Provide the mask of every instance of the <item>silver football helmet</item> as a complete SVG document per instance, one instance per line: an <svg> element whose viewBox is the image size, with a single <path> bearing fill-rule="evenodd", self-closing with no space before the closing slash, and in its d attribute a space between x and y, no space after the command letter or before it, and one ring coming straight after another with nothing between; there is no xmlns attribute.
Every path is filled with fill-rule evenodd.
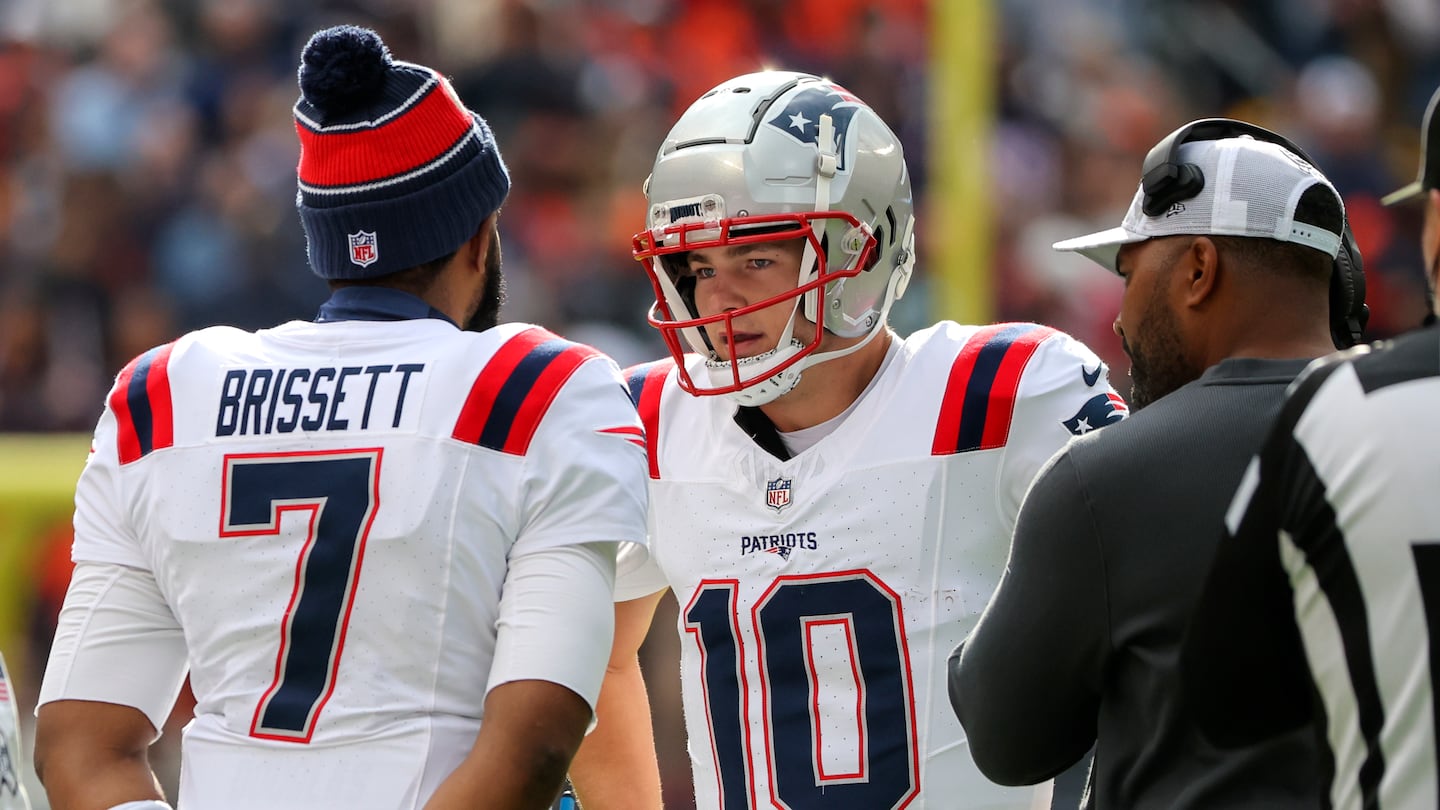
<svg viewBox="0 0 1440 810"><path fill-rule="evenodd" d="M648 321L660 331L680 367L681 388L694 395L728 394L744 405L762 405L792 390L805 367L854 352L885 328L890 306L903 295L914 265L913 200L900 140L868 105L838 85L815 75L768 70L731 79L702 95L677 121L662 144L645 187L649 206L646 229L634 237L634 255L644 266L657 294ZM737 310L700 318L680 268L689 250L792 238L807 240L795 289ZM724 362L712 347L713 330L730 330L732 318L791 300L791 336L765 354ZM707 380L692 379L683 362L687 349L707 357ZM825 331L841 337L865 339L844 349L816 353Z"/></svg>

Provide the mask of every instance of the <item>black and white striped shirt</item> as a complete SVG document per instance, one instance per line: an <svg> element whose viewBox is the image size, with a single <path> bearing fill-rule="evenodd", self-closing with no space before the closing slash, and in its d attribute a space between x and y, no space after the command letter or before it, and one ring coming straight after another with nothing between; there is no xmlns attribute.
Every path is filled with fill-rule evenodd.
<svg viewBox="0 0 1440 810"><path fill-rule="evenodd" d="M1251 462L1226 518L1227 529L1186 642L1182 662L1186 694L1205 733L1220 745L1241 744L1313 721L1329 748L1322 778L1335 808L1435 808L1440 800L1437 779L1435 680L1440 670L1432 634L1440 631L1440 406L1440 329L1433 328L1319 360L1297 381L1262 452Z"/></svg>

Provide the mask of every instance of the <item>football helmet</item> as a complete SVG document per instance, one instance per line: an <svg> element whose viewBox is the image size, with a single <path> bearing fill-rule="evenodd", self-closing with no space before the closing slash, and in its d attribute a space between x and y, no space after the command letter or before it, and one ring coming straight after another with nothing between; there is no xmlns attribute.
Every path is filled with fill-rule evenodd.
<svg viewBox="0 0 1440 810"><path fill-rule="evenodd" d="M768 70L733 78L705 93L676 122L661 145L645 188L648 203L647 228L634 236L634 255L644 266L657 296L647 318L661 333L679 367L681 388L694 395L729 395L743 405L763 405L792 390L804 368L857 351L885 328L891 305L903 295L914 265L913 201L908 172L899 139L869 106L840 86L816 75ZM787 293L702 318L694 308L693 283L682 271L688 250L792 239L806 240L796 285ZM788 336L764 354L724 361L711 341L730 342L732 318L787 302L792 306ZM695 379L685 368L687 350L706 357L706 379ZM826 332L845 338L865 338L839 350L817 351Z"/></svg>

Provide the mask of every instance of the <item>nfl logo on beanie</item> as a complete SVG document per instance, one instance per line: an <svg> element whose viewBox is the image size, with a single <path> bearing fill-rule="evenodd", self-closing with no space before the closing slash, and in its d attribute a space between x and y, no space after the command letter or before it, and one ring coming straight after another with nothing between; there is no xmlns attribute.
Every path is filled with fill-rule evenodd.
<svg viewBox="0 0 1440 810"><path fill-rule="evenodd" d="M299 72L300 98L293 109L301 147L298 175L297 205L306 236L308 260L314 272L329 280L355 280L376 278L445 257L474 235L483 221L501 207L511 183L491 130L481 117L465 108L446 79L428 67L394 60L376 32L353 26L338 26L315 33L304 48Z"/></svg>
<svg viewBox="0 0 1440 810"><path fill-rule="evenodd" d="M361 231L355 234L348 234L351 253L351 262L363 268L377 261L378 253L375 233Z"/></svg>

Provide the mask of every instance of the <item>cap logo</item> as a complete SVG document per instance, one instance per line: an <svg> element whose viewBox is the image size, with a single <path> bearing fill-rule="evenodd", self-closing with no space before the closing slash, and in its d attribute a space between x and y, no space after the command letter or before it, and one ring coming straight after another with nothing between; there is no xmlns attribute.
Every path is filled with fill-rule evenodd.
<svg viewBox="0 0 1440 810"><path fill-rule="evenodd" d="M360 231L353 234L348 234L350 261L354 264L362 268L374 263L378 260L378 246L376 233Z"/></svg>
<svg viewBox="0 0 1440 810"><path fill-rule="evenodd" d="M1184 213L1187 209L1183 202L1176 202L1171 205L1164 215L1165 218L1169 218Z"/></svg>

